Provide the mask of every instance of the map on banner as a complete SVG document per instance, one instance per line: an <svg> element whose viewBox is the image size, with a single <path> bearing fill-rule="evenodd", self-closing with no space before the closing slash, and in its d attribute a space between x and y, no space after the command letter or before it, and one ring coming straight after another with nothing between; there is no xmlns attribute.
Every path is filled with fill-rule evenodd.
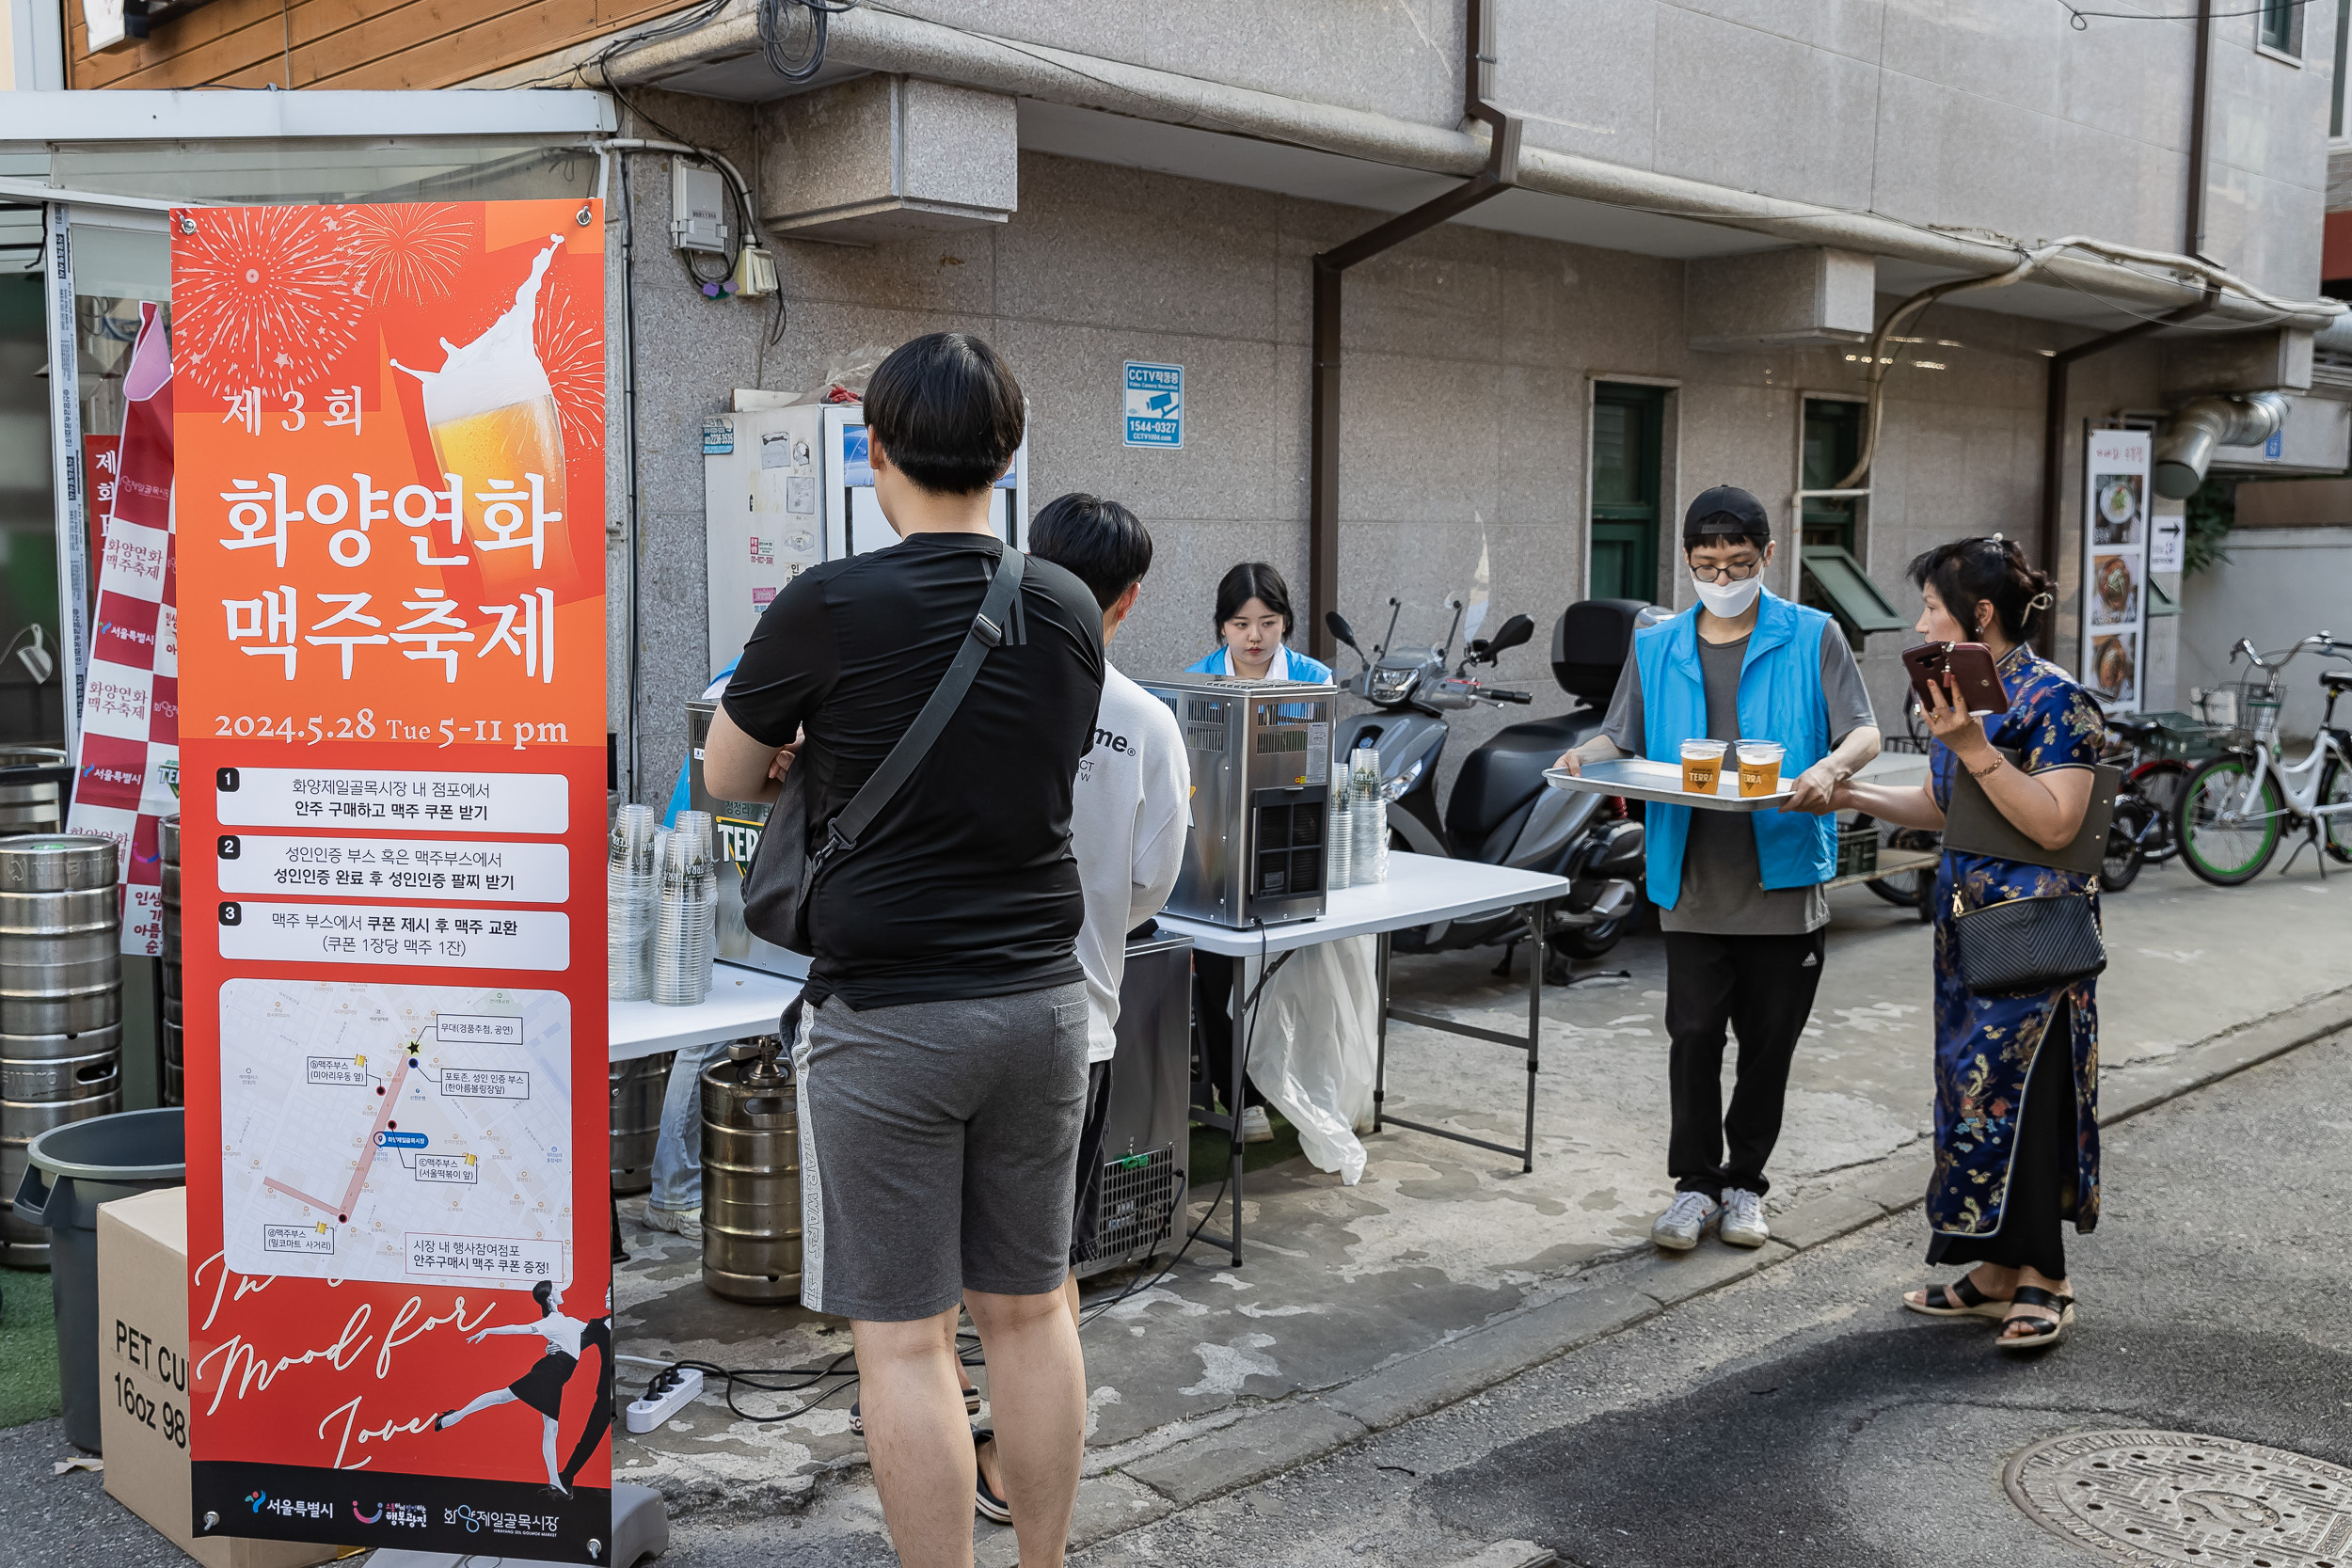
<svg viewBox="0 0 2352 1568"><path fill-rule="evenodd" d="M474 1283L518 1290L572 1277L571 1018L568 998L554 990L231 978L220 990L220 1064L224 1245L228 1267L242 1274L406 1283Z"/></svg>

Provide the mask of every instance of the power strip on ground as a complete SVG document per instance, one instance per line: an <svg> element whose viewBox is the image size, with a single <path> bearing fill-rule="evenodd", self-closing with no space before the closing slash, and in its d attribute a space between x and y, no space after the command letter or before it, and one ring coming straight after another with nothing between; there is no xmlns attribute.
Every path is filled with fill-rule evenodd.
<svg viewBox="0 0 2352 1568"><path fill-rule="evenodd" d="M631 1402L626 1409L627 1429L632 1433L644 1433L659 1428L701 1393L704 1382L703 1372L692 1369L673 1369L655 1379L655 1391Z"/></svg>

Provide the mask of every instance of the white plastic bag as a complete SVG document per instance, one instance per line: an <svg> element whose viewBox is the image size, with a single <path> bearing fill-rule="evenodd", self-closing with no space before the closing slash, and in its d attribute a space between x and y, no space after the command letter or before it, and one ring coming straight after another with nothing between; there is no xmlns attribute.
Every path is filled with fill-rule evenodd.
<svg viewBox="0 0 2352 1568"><path fill-rule="evenodd" d="M1247 1072L1259 1090L1297 1129L1303 1152L1320 1170L1339 1172L1344 1185L1356 1185L1363 1172L1367 1156L1354 1127L1370 1116L1376 1064L1377 992L1374 937L1364 936L1320 943L1297 950L1263 988Z"/></svg>

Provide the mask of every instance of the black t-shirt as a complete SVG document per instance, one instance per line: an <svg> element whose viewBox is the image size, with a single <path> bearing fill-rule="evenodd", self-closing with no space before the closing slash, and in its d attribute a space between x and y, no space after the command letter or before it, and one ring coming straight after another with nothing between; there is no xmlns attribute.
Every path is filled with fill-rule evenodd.
<svg viewBox="0 0 2352 1568"><path fill-rule="evenodd" d="M957 712L916 770L850 852L828 866L812 894L810 1005L835 993L854 1008L1013 994L1081 980L1073 947L1085 911L1070 835L1073 780L1091 737L1104 675L1101 612L1091 594L1066 569L1028 557L1020 602L1025 640L991 650ZM724 707L736 724L759 744L780 747L807 731L798 767L812 767L812 845L914 721L964 641L1000 558L1001 543L990 535L918 533L887 549L820 565L795 578L768 608L725 689Z"/></svg>

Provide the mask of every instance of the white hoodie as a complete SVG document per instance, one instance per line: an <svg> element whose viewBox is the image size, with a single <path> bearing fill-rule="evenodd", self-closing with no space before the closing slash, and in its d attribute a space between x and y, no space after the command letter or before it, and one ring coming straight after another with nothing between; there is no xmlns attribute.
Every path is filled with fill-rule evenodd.
<svg viewBox="0 0 2352 1568"><path fill-rule="evenodd" d="M1073 790L1072 836L1084 895L1086 918L1075 946L1089 996L1089 1062L1105 1062L1114 1056L1127 932L1160 912L1178 878L1189 831L1190 769L1180 729L1170 709L1107 663L1092 744L1080 762Z"/></svg>

